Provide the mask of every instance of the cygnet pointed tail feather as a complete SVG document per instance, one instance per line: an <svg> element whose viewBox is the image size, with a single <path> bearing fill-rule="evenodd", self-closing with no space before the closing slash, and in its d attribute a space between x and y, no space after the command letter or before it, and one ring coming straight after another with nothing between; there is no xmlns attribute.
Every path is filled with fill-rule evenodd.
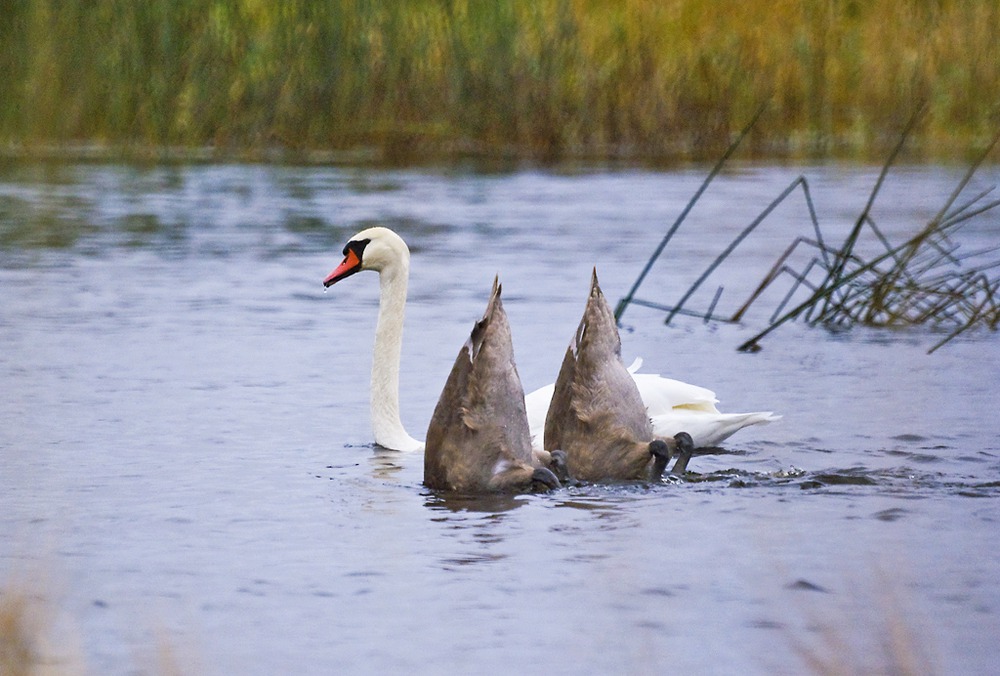
<svg viewBox="0 0 1000 676"><path fill-rule="evenodd" d="M569 474L583 481L607 481L648 479L651 467L659 467L652 451L653 431L637 386L620 358L620 337L610 307L600 289L595 271L592 277L588 300L580 323L568 347L553 390L544 425L544 446L547 451L564 451Z"/></svg>
<svg viewBox="0 0 1000 676"><path fill-rule="evenodd" d="M523 391L515 365L509 324L500 298L501 288L496 279L484 316L474 326L468 339L459 353L436 406L428 429L424 460L424 483L428 488L472 493L493 492L514 492L552 486L551 472L539 473L540 463L532 452Z"/></svg>

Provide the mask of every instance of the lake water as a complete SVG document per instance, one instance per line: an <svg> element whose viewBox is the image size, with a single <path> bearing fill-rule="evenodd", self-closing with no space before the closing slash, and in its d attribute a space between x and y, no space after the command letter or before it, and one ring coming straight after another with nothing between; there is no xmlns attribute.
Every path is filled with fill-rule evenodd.
<svg viewBox="0 0 1000 676"><path fill-rule="evenodd" d="M420 439L456 354L485 306L494 274L500 273L521 378L528 391L552 381L583 308L593 265L612 303L625 294L658 241L699 186L708 168L561 171L209 165L143 167L13 163L0 170L0 579L38 585L51 603L50 650L61 664L82 663L93 674L153 673L163 650L188 674L444 673L802 673L813 660L828 667L883 672L913 659L919 673L996 673L1000 625L1000 339L988 330L969 332L928 356L941 334L926 329L829 331L796 322L767 337L754 355L734 349L766 323L775 298L734 326L681 317L665 327L662 312L634 305L623 315L623 357L644 356L645 369L715 389L725 411L773 410L785 416L779 423L742 430L715 454L695 456L688 479L653 485L572 487L548 494L474 500L437 495L422 486L422 458L374 447L369 427L367 387L379 287L374 273L359 274L325 291L321 283L352 233L376 223L394 228L408 240L413 256L401 381L404 424ZM808 177L825 236L839 244L866 201L879 168L840 165L793 167L741 165L716 179L636 295L671 303L733 238L800 172ZM771 215L691 304L704 308L722 282L720 308L735 309L793 237L811 233L805 203L797 193ZM894 171L873 212L880 226L897 241L933 217L964 168L911 166ZM998 214L985 214L955 237L969 250L997 245ZM981 169L969 190L973 193L1000 182L1000 167Z"/></svg>

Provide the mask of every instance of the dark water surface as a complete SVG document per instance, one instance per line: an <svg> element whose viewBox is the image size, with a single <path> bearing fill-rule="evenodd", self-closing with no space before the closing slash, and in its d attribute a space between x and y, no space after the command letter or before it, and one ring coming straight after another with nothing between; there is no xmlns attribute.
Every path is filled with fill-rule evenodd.
<svg viewBox="0 0 1000 676"><path fill-rule="evenodd" d="M827 664L875 671L907 658L940 673L995 673L1000 620L1000 414L1000 340L990 332L967 333L930 357L925 351L943 336L926 330L830 332L791 324L766 339L757 355L734 350L764 324L774 300L737 327L684 319L666 327L659 312L633 305L623 319L624 358L645 357L645 369L713 388L727 411L772 409L785 417L780 423L741 431L718 454L695 457L688 480L649 485L566 488L547 495L475 500L436 495L421 486L422 458L378 449L369 442L368 381L378 288L374 273L358 275L324 292L321 284L351 233L373 224L389 225L409 240L413 263L401 379L404 423L420 439L446 375L500 272L521 378L529 391L552 380L581 313L593 265L611 302L624 295L659 238L700 184L706 170L477 173L473 171L227 166L156 167L7 165L0 178L0 577L46 571L61 651L79 656L94 674L133 673L151 668L158 644L169 644L187 674L329 673L801 673L810 654ZM746 166L718 178L648 278L639 295L670 303L801 169ZM772 215L694 305L704 308L719 283L726 284L720 305L734 310L793 237L810 232L804 202L794 198ZM879 225L897 240L928 221L957 182L962 168L912 167L895 171L875 209ZM841 241L867 199L878 168L835 166L807 168L821 222L831 241ZM969 249L997 245L998 218L987 214L962 231ZM975 178L974 192L1000 180L995 167Z"/></svg>

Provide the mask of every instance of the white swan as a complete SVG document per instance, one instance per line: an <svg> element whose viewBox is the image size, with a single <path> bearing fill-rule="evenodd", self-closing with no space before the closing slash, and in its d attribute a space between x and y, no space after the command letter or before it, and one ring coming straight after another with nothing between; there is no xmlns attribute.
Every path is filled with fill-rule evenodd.
<svg viewBox="0 0 1000 676"><path fill-rule="evenodd" d="M716 406L718 400L712 390L650 373L637 373L643 361L637 357L628 369L636 383L657 437L670 439L680 432L686 432L691 435L696 448L716 446L744 427L772 422L782 417L771 412L721 413ZM554 390L554 383L542 387L526 395L526 405L532 437L533 447L540 447L545 418Z"/></svg>
<svg viewBox="0 0 1000 676"><path fill-rule="evenodd" d="M420 451L425 445L408 434L402 424L399 412L399 374L403 325L408 284L410 252L401 237L388 228L374 227L359 232L350 239L343 250L344 260L324 280L325 288L361 270L373 270L379 273L380 297L375 339L371 381L371 419L376 443L386 448L402 451ZM690 433L696 448L716 445L743 427L770 422L781 417L769 412L722 414L716 407L717 399L711 390L656 375L636 372L642 360L636 360L629 369L637 384L656 436L669 438L682 431ZM554 388L554 383L527 394L525 400L533 449L542 450L545 418Z"/></svg>

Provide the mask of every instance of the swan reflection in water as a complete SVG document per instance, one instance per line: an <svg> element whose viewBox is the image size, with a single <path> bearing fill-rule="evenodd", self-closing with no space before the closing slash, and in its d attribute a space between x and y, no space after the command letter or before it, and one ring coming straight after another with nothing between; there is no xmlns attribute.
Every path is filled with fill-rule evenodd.
<svg viewBox="0 0 1000 676"><path fill-rule="evenodd" d="M424 506L433 511L449 513L473 513L500 514L529 504L532 496L524 494L482 493L477 494L461 493L446 491L427 491Z"/></svg>
<svg viewBox="0 0 1000 676"><path fill-rule="evenodd" d="M373 478L381 480L393 479L404 468L400 461L404 457L397 451L374 444L372 447L373 451L369 458Z"/></svg>

